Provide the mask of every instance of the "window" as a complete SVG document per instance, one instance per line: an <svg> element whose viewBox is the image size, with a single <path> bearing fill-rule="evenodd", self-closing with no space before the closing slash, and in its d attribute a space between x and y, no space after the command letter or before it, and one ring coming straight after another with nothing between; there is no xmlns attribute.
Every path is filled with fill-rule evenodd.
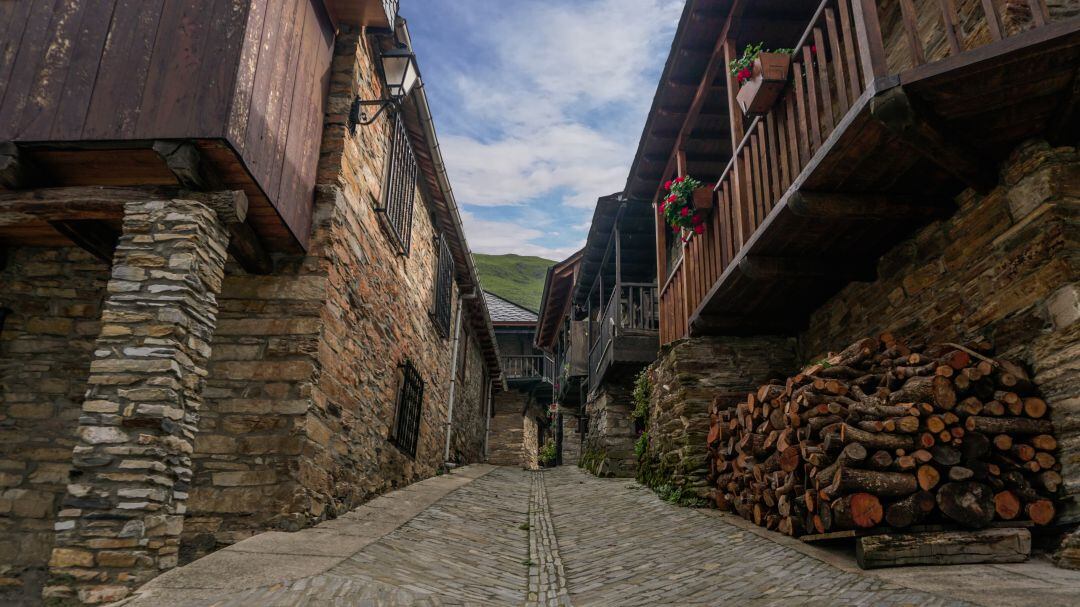
<svg viewBox="0 0 1080 607"><path fill-rule="evenodd" d="M424 383L416 369L409 360L403 365L403 376L398 398L397 409L392 440L399 448L411 457L415 457L419 431L424 387Z"/></svg>
<svg viewBox="0 0 1080 607"><path fill-rule="evenodd" d="M383 225L401 254L408 256L411 245L411 231L417 180L417 165L408 137L408 133L399 113L394 113L391 119L392 129L388 150L381 206L376 207L376 211L380 213Z"/></svg>
<svg viewBox="0 0 1080 607"><path fill-rule="evenodd" d="M438 262L436 278L435 295L432 316L440 333L444 337L449 336L450 331L452 304L454 269L454 261L446 238L443 236L438 239Z"/></svg>

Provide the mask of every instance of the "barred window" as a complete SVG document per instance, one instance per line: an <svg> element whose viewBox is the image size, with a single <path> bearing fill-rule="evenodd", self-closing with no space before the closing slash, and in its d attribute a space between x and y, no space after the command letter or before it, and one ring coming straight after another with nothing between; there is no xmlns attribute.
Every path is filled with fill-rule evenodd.
<svg viewBox="0 0 1080 607"><path fill-rule="evenodd" d="M411 231L417 179L417 166L406 128L399 112L391 117L392 131L389 143L381 205L375 209L381 215L383 225L401 254L408 255L411 247Z"/></svg>
<svg viewBox="0 0 1080 607"><path fill-rule="evenodd" d="M403 377L399 393L393 434L392 439L397 446L411 457L415 457L418 439L424 387L424 383L417 370L409 360L403 365Z"/></svg>
<svg viewBox="0 0 1080 607"><path fill-rule="evenodd" d="M442 235L438 240L438 264L436 277L435 294L432 316L438 329L443 337L447 337L450 332L454 272L455 266L446 237Z"/></svg>

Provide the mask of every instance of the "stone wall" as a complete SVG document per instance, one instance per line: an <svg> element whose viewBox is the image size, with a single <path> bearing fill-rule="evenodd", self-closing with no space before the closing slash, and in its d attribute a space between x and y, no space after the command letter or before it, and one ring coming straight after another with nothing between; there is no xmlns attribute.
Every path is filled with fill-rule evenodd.
<svg viewBox="0 0 1080 607"><path fill-rule="evenodd" d="M636 472L636 457L633 449L638 436L631 414L634 407L632 400L633 381L632 377L611 377L605 380L586 403L585 412L589 419L587 434L584 439L579 465L597 476L610 477L634 477Z"/></svg>
<svg viewBox="0 0 1080 607"><path fill-rule="evenodd" d="M100 330L100 311L110 267L77 247L41 248L17 247L6 249L6 261L0 261L0 307L10 310L0 329L0 605L36 604L39 600L54 539L54 519L65 494L79 414L84 397L94 341Z"/></svg>
<svg viewBox="0 0 1080 607"><path fill-rule="evenodd" d="M524 468L531 470L535 470L539 469L539 443L542 432L542 425L533 415L526 415L522 418L523 422L522 445L522 464Z"/></svg>
<svg viewBox="0 0 1080 607"><path fill-rule="evenodd" d="M960 341L985 338L995 345L997 353L1029 365L1051 408L1059 440L1065 494L1075 499L1080 493L1080 329L1077 322L1080 312L1080 157L1074 147L1052 148L1044 142L1030 142L1017 149L1002 169L1000 185L986 196L967 191L956 199L960 209L950 218L927 226L883 256L878 265L878 278L875 282L850 284L813 314L808 330L800 336L800 359L809 360L828 350L836 350L862 336L888 331L920 341ZM1073 504L1062 513L1063 522L1080 522L1080 509Z"/></svg>
<svg viewBox="0 0 1080 607"><path fill-rule="evenodd" d="M563 465L576 465L580 462L582 450L582 436L579 430L580 418L576 415L566 413L562 413L562 461Z"/></svg>
<svg viewBox="0 0 1080 607"><path fill-rule="evenodd" d="M663 348L659 359L648 369L652 392L649 402L646 430L648 435L646 452L638 463L637 478L650 487L669 485L704 498L708 490L706 477L708 472L706 439L710 422L710 410L713 400L718 397L732 406L750 390L767 380L787 376L795 367L795 339L782 337L760 336L756 337L704 337L681 340Z"/></svg>
<svg viewBox="0 0 1080 607"><path fill-rule="evenodd" d="M494 395L494 416L491 420L488 447L488 463L507 466L523 466L523 442L524 424L522 416L522 412L526 404L527 395L512 390L499 392Z"/></svg>
<svg viewBox="0 0 1080 607"><path fill-rule="evenodd" d="M467 345L463 378L457 389L458 393L455 399L451 440L450 461L461 464L480 461L484 458L483 449L487 425L486 412L487 414L486 389L488 378L484 368L484 360L477 340L471 333L463 331L462 335Z"/></svg>

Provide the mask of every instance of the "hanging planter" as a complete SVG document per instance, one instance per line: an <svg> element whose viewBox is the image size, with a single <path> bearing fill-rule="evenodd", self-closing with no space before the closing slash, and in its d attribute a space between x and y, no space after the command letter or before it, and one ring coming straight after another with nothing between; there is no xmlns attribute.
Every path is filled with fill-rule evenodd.
<svg viewBox="0 0 1080 607"><path fill-rule="evenodd" d="M675 233L680 235L683 242L687 242L693 235L703 233L705 228L704 219L712 206L713 200L713 193L711 188L705 186L699 181L690 176L676 178L664 184L669 193L660 203L659 208L667 223Z"/></svg>
<svg viewBox="0 0 1080 607"><path fill-rule="evenodd" d="M791 63L791 49L779 49L767 52L762 50L762 43L747 46L741 58L732 61L728 67L740 86L736 99L743 113L752 117L766 114L774 105L787 84Z"/></svg>

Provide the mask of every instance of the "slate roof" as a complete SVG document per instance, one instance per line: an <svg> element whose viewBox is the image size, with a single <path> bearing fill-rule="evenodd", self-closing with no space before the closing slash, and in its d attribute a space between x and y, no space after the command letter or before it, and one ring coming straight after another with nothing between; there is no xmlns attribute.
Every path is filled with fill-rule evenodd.
<svg viewBox="0 0 1080 607"><path fill-rule="evenodd" d="M506 323L537 323L537 314L529 310L489 292L484 291L484 296L493 324Z"/></svg>

